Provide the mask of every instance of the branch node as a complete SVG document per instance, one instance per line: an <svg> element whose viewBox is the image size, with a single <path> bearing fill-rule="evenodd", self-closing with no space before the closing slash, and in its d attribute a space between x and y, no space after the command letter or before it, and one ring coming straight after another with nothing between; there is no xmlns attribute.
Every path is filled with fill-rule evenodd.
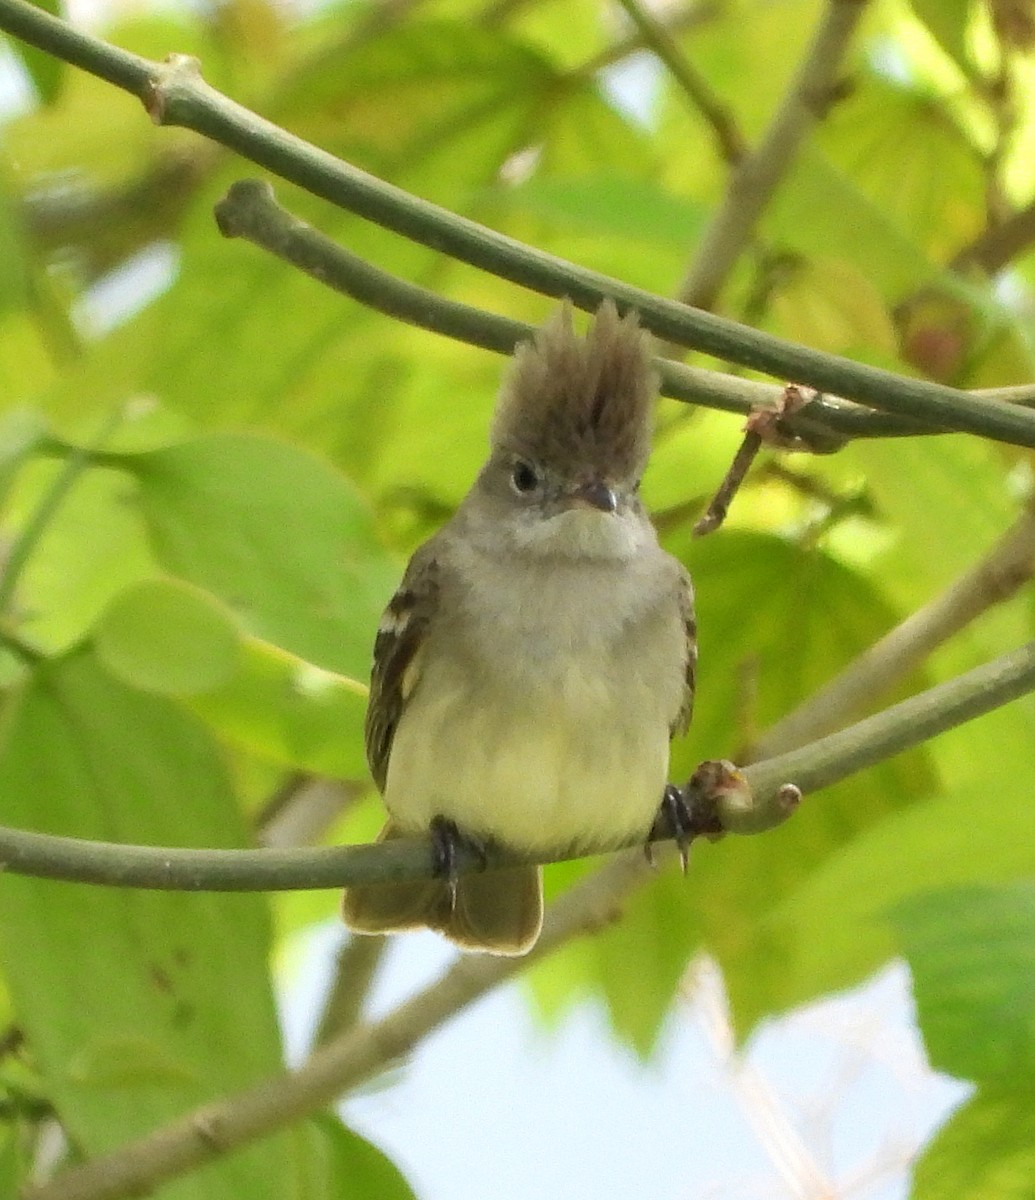
<svg viewBox="0 0 1035 1200"><path fill-rule="evenodd" d="M684 789L688 806L694 818L695 832L712 840L722 837L728 827L723 812L728 807L746 803L750 805L754 803L750 785L746 778L730 760L706 760L697 767Z"/></svg>
<svg viewBox="0 0 1035 1200"><path fill-rule="evenodd" d="M220 1134L217 1118L213 1112L202 1109L194 1113L191 1118L191 1127L199 1142L214 1156L225 1153L228 1148L226 1141Z"/></svg>
<svg viewBox="0 0 1035 1200"><path fill-rule="evenodd" d="M774 800L774 807L783 814L783 820L793 814L799 806L803 797L803 793L797 785L788 783L780 786L777 790Z"/></svg>
<svg viewBox="0 0 1035 1200"><path fill-rule="evenodd" d="M179 87L192 88L202 82L200 60L195 56L177 53L169 54L157 67L154 76L149 80L142 98L145 109L154 124L161 126L166 123L172 91Z"/></svg>
<svg viewBox="0 0 1035 1200"><path fill-rule="evenodd" d="M687 786L687 791L695 794L695 806L706 800L713 814L712 832L704 834L714 840L727 832L741 834L762 832L780 824L795 812L802 798L802 791L796 784L787 783L755 792L746 776L729 760L705 761L698 767Z"/></svg>
<svg viewBox="0 0 1035 1200"><path fill-rule="evenodd" d="M855 90L855 82L851 77L845 76L820 87L806 90L801 93L802 103L816 120L824 120L833 107L849 97Z"/></svg>
<svg viewBox="0 0 1035 1200"><path fill-rule="evenodd" d="M788 383L784 388L780 401L776 406L766 405L754 406L744 426L745 436L728 471L705 512L692 528L694 537L703 536L719 528L727 515L729 506L742 484L760 449L764 445L791 450L813 450L812 442L785 423L795 417L811 403L820 399L820 394L816 393L807 401L799 385Z"/></svg>
<svg viewBox="0 0 1035 1200"><path fill-rule="evenodd" d="M244 179L232 183L225 196L216 203L213 210L217 226L223 237L232 238L245 235L253 222L248 221L259 208L272 206L276 208L274 188L266 180Z"/></svg>

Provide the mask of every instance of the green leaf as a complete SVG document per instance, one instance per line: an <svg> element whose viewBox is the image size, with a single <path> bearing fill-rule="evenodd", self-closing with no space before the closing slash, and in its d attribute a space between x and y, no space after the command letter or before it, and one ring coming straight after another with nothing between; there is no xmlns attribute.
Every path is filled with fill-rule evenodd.
<svg viewBox="0 0 1035 1200"><path fill-rule="evenodd" d="M155 579L143 581L125 590L109 604L96 627L94 643L99 659L112 674L131 686L166 695L188 695L213 689L227 682L237 670L240 654L240 636L230 614L202 590L175 580Z"/></svg>
<svg viewBox="0 0 1035 1200"><path fill-rule="evenodd" d="M938 98L897 85L873 74L863 77L848 98L834 107L817 132L818 143L830 160L914 244L935 262L947 262L958 249L982 233L985 222L985 168L980 154L959 127L947 105Z"/></svg>
<svg viewBox="0 0 1035 1200"><path fill-rule="evenodd" d="M828 352L868 358L881 362L893 362L897 348L897 338L890 311L865 272L839 258L816 258L794 269L774 292L771 311L781 335Z"/></svg>
<svg viewBox="0 0 1035 1200"><path fill-rule="evenodd" d="M1020 881L995 887L972 886L941 889L913 896L893 906L889 915L912 971L919 1021L931 1063L938 1069L961 1078L1011 1083L1035 1076L1035 882Z"/></svg>
<svg viewBox="0 0 1035 1200"><path fill-rule="evenodd" d="M580 80L577 74L557 81L545 93L540 156L536 173L559 178L577 179L605 173L626 176L647 175L656 163L650 144L640 131L604 100L595 81Z"/></svg>
<svg viewBox="0 0 1035 1200"><path fill-rule="evenodd" d="M507 15L508 28L512 29L526 41L540 47L556 62L568 69L580 67L594 55L609 45L613 31L611 24L595 5L573 5L567 0L542 0L535 4L514 6Z"/></svg>
<svg viewBox="0 0 1035 1200"><path fill-rule="evenodd" d="M256 1082L281 1067L279 1037L267 968L269 931L267 903L258 895L168 893L58 883L3 874L0 878L0 955L16 1009L48 1091L71 1138L91 1156L111 1149L206 1101ZM174 845L237 846L248 840L220 755L197 722L168 701L127 688L106 674L89 654L81 653L48 664L14 697L7 712L0 755L0 812L9 824L60 834L113 841ZM229 1195L275 1200L291 1193L283 1145L275 1137L162 1190L169 1200L224 1200Z"/></svg>
<svg viewBox="0 0 1035 1200"><path fill-rule="evenodd" d="M772 1010L779 1011L859 981L900 950L887 919L888 907L925 892L956 885L1012 881L1035 873L1035 848L1031 836L1030 788L1027 781L1033 723L1032 708L1020 702L944 737L960 743L961 758L969 749L973 779L953 778L953 792L889 817L832 856L762 920L755 934L760 944L755 962L765 946L771 979L767 988ZM1006 759L991 770L986 747L995 745ZM821 796L806 799L803 808L824 806ZM944 756L940 738L930 746L939 760ZM784 828L789 830L798 819L798 813Z"/></svg>
<svg viewBox="0 0 1035 1200"><path fill-rule="evenodd" d="M27 69L41 101L46 105L52 105L59 97L66 74L66 65L63 59L25 43L11 39L10 44ZM33 0L35 6L57 17L65 16L61 0Z"/></svg>
<svg viewBox="0 0 1035 1200"><path fill-rule="evenodd" d="M787 176L763 217L763 228L778 247L809 257L839 258L859 268L886 299L895 300L926 283L939 270L919 241L913 238L821 149L811 142L803 146L794 170ZM844 237L846 227L852 229L852 238Z"/></svg>
<svg viewBox="0 0 1035 1200"><path fill-rule="evenodd" d="M400 572L374 535L372 517L342 476L310 454L271 439L240 434L216 434L183 444L121 459L139 482L139 503L157 558L171 572L219 596L236 614L248 631L322 667L359 677L366 676L377 620Z"/></svg>
<svg viewBox="0 0 1035 1200"><path fill-rule="evenodd" d="M323 147L361 163L380 174L392 176L405 164L411 167L431 154L452 153L457 145L470 138L499 137L516 117L527 122L536 102L556 76L548 61L531 47L473 21L415 20L397 26L388 35L326 54L281 92L275 118L296 129L301 120L306 126L305 135ZM484 157L476 153L472 166Z"/></svg>
<svg viewBox="0 0 1035 1200"><path fill-rule="evenodd" d="M29 302L32 284L32 267L25 234L24 219L17 200L10 192L6 179L0 176L0 259L4 264L4 270L0 274L0 314L27 307Z"/></svg>
<svg viewBox="0 0 1035 1200"><path fill-rule="evenodd" d="M311 1190L305 1194L308 1200L413 1200L414 1192L400 1171L382 1151L328 1113L311 1119L306 1123L305 1130L310 1158L319 1164L322 1179L312 1181Z"/></svg>
<svg viewBox="0 0 1035 1200"><path fill-rule="evenodd" d="M882 440L879 447L860 439L845 448L842 467L863 473L881 518L894 533L894 540L879 562L881 574L892 594L903 603L916 604L928 598L974 564L976 557L988 550L1016 518L1020 510L1000 450L992 444L962 434L932 439L916 438Z"/></svg>
<svg viewBox="0 0 1035 1200"><path fill-rule="evenodd" d="M8 495L17 474L24 464L39 447L48 433L47 425L41 413L36 409L19 406L9 409L0 416L0 507L6 505Z"/></svg>
<svg viewBox="0 0 1035 1200"><path fill-rule="evenodd" d="M13 1197L21 1194L21 1188L25 1181L23 1156L18 1143L17 1128L11 1123L0 1127L0 1195Z"/></svg>
<svg viewBox="0 0 1035 1200"><path fill-rule="evenodd" d="M705 214L703 207L667 192L652 182L629 175L606 174L569 178L534 177L527 182L507 190L505 196L510 206L549 220L566 231L640 241L655 242L670 248L683 248L697 237L703 225Z"/></svg>
<svg viewBox="0 0 1035 1200"><path fill-rule="evenodd" d="M368 688L355 680L325 670L258 639L246 637L240 642L236 674L216 689L187 697L187 705L223 736L260 758L293 769L346 779L364 778L367 772L363 732Z"/></svg>
<svg viewBox="0 0 1035 1200"><path fill-rule="evenodd" d="M368 688L362 683L319 667L266 642L243 634L226 608L206 592L175 579L149 579L127 588L107 607L94 631L93 645L102 664L121 681L147 691L180 699L221 736L260 758L291 769L344 778L365 776L363 729Z"/></svg>
<svg viewBox="0 0 1035 1200"><path fill-rule="evenodd" d="M120 471L92 467L81 475L48 524L32 552L17 588L15 608L23 637L46 650L60 652L81 640L116 594L154 573L154 564L147 547L141 521L126 502L133 489ZM12 490L8 518L13 529L21 529L51 487L62 465L33 460L19 473Z"/></svg>
<svg viewBox="0 0 1035 1200"><path fill-rule="evenodd" d="M1035 1088L1029 1087L996 1087L983 1089L957 1111L937 1133L914 1168L911 1200L1030 1200L1035 1172Z"/></svg>

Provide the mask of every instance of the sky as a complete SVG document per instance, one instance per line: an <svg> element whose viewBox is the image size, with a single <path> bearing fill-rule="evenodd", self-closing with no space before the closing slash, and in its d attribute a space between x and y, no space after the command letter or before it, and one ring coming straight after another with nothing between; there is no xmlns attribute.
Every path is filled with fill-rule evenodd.
<svg viewBox="0 0 1035 1200"><path fill-rule="evenodd" d="M612 1038L601 1006L582 1002L556 1028L543 1025L520 983L486 996L426 1040L408 1063L343 1103L346 1123L388 1152L422 1200L565 1200L584 1197L610 1200L645 1194L653 1200L815 1200L900 1200L908 1194L908 1159L967 1092L966 1086L929 1070L913 1017L908 969L894 964L860 988L764 1024L740 1056L732 1055L719 973L699 963L693 1001L676 1005L655 1058L646 1064ZM332 922L303 935L282 991L282 1013L290 1058L301 1060L343 931ZM396 937L371 997L371 1015L382 1013L437 977L452 960L453 951L437 934L421 933Z"/></svg>

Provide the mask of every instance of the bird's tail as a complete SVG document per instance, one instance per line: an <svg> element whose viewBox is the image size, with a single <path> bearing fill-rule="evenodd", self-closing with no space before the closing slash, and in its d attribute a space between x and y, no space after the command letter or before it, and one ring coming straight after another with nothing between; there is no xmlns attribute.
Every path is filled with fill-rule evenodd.
<svg viewBox="0 0 1035 1200"><path fill-rule="evenodd" d="M437 879L395 883L375 883L356 885L345 890L342 909L344 921L353 931L365 934L381 934L426 927L438 930L463 949L503 955L524 955L536 941L542 925L543 906L541 872L536 866L517 866L460 875L453 890L446 881ZM401 836L389 821L378 840Z"/></svg>

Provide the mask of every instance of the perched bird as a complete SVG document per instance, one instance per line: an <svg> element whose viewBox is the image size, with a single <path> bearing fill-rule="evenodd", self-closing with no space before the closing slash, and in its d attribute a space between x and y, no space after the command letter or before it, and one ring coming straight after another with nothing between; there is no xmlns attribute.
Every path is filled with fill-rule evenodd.
<svg viewBox="0 0 1035 1200"><path fill-rule="evenodd" d="M585 338L577 336L567 302L515 355L502 388L492 426L490 456L453 518L415 552L377 633L366 729L367 759L390 816L381 839L433 832L443 865L443 876L424 881L356 885L344 893L343 919L356 932L377 933L427 926L440 931L463 948L516 956L534 945L542 924L542 871L530 865L456 875L449 870L457 839L524 852L599 851L648 835L666 790L670 736L687 728L693 703L696 644L691 583L680 563L662 550L637 491L649 454L652 409L657 393L649 335L605 300Z"/></svg>

